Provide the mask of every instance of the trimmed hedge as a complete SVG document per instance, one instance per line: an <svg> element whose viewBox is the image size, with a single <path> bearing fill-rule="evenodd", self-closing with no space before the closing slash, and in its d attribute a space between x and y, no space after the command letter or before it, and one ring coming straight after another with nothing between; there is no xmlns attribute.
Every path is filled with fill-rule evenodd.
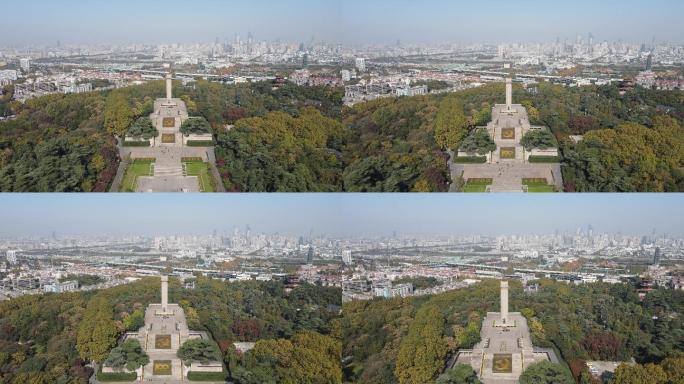
<svg viewBox="0 0 684 384"><path fill-rule="evenodd" d="M190 117L181 125L180 130L183 134L187 136L191 134L206 134L211 132L211 127L207 120L202 117Z"/></svg>
<svg viewBox="0 0 684 384"><path fill-rule="evenodd" d="M458 157L454 158L453 163L458 164L482 164L486 163L487 159L486 157L474 156L470 156L466 157Z"/></svg>
<svg viewBox="0 0 684 384"><path fill-rule="evenodd" d="M148 117L141 117L132 124L129 128L127 132L127 136L137 137L135 138L141 137L145 139L150 139L158 135L158 130L154 126L152 120Z"/></svg>
<svg viewBox="0 0 684 384"><path fill-rule="evenodd" d="M132 382L137 380L137 373L135 372L106 373L102 372L102 368L100 365L97 375L97 380L104 382Z"/></svg>
<svg viewBox="0 0 684 384"><path fill-rule="evenodd" d="M194 140L191 140L187 141L186 145L190 147L210 147L215 145L214 141L212 139L211 141L207 140L200 141Z"/></svg>
<svg viewBox="0 0 684 384"><path fill-rule="evenodd" d="M148 141L124 141L122 144L123 147L148 147L150 146L150 142Z"/></svg>
<svg viewBox="0 0 684 384"><path fill-rule="evenodd" d="M528 160L529 163L559 163L561 162L560 157L556 156L530 156Z"/></svg>
<svg viewBox="0 0 684 384"><path fill-rule="evenodd" d="M204 160L200 157L183 157L182 159L181 157L181 162L204 162Z"/></svg>
<svg viewBox="0 0 684 384"><path fill-rule="evenodd" d="M223 372L196 372L190 371L187 375L188 380L193 381L225 381L227 376L225 371Z"/></svg>
<svg viewBox="0 0 684 384"><path fill-rule="evenodd" d="M133 163L152 163L156 162L156 158L137 158L130 161Z"/></svg>
<svg viewBox="0 0 684 384"><path fill-rule="evenodd" d="M493 184L493 179L489 178L469 178L466 184L469 185L489 185Z"/></svg>

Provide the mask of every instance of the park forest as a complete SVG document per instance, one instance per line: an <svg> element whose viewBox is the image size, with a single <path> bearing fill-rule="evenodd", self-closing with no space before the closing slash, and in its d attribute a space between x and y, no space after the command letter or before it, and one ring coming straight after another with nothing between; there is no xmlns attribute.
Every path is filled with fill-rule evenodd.
<svg viewBox="0 0 684 384"><path fill-rule="evenodd" d="M337 192L443 192L462 180L453 180L449 170L449 150L459 149L472 130L489 122L492 104L502 102L503 84L494 84L450 94L380 99L348 108L342 104L343 89L324 87L300 87L289 83L276 88L269 82L229 85L199 81L185 86L175 85L176 92L187 104L190 114L204 117L209 122L216 144L217 167L227 190L235 192ZM548 126L558 142L565 190L571 192L684 191L684 93L680 91L659 91L637 88L622 95L617 86L569 88L543 83L529 88L515 87L514 98L527 107L531 123ZM17 115L16 119L0 123L0 191L107 191L116 173L119 161L116 136L124 134L138 119L152 112L154 98L164 93L161 81L144 84L115 90L72 95L51 95L20 103L11 101L12 87L8 86L0 100L0 111ZM577 142L571 138L582 135L584 140Z"/></svg>
<svg viewBox="0 0 684 384"><path fill-rule="evenodd" d="M313 383L330 384L341 383L340 353L341 349L339 310L341 298L340 289L302 284L287 293L283 282L243 282L229 283L199 277L194 289L186 289L172 279L169 288L170 298L183 306L190 329L206 330L217 343L226 368L227 377L239 384ZM103 363L117 343L117 339L126 331L133 331L144 325L144 311L148 304L159 302L159 279L150 278L104 290L74 293L24 296L0 304L0 383L63 384L86 384L93 371L88 362ZM233 342L256 342L254 349L243 354L235 350Z"/></svg>
<svg viewBox="0 0 684 384"><path fill-rule="evenodd" d="M596 283L576 286L550 280L541 280L539 292L530 294L524 293L520 282L511 282L510 299L511 310L520 312L527 318L534 346L554 348L563 364L541 363L530 366L520 379L521 384L567 383L592 384L681 384L684 380L684 292L662 289L653 290L641 301L632 285ZM430 296L356 301L343 304L343 368L345 380L360 383L390 384L429 383L448 384L479 383L471 367L462 365L443 373L448 362L459 349L470 349L480 341L481 322L486 313L498 311L499 281L487 280L471 287ZM607 375L597 380L590 375L585 361L600 360L629 362L633 357L637 365L621 365L614 376Z"/></svg>

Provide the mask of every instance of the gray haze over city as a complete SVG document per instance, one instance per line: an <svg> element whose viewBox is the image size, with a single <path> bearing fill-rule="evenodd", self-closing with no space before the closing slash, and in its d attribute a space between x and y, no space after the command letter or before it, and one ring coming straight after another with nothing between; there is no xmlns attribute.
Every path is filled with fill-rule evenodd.
<svg viewBox="0 0 684 384"><path fill-rule="evenodd" d="M250 2L201 0L190 3L174 0L119 1L99 0L72 0L68 1L26 0L5 4L4 12L7 16L0 27L1 45L55 44L58 39L65 44L187 43L212 41L216 38L233 39L237 34L246 37L248 33L261 40L283 40L308 42L312 39L347 44L437 43L452 42L472 43L527 42L548 42L593 33L598 40L638 42L662 41L681 42L684 28L678 17L684 12L684 3L674 0L615 0L597 1L579 0L559 6L556 2L537 0L489 0L467 1L427 0L422 1L396 0L294 0L278 1L258 0Z"/></svg>
<svg viewBox="0 0 684 384"><path fill-rule="evenodd" d="M408 195L343 194L190 196L163 195L159 196L135 195L95 196L51 195L8 195L0 197L0 209L4 219L0 225L0 237L33 236L51 236L54 231L62 235L106 236L131 235L208 234L215 230L227 231L248 225L256 232L290 235L314 234L331 236L368 237L402 235L456 235L547 234L556 231L571 231L591 224L597 231L638 235L656 232L673 236L684 236L684 198L677 195L602 195L522 196L512 195L488 196Z"/></svg>

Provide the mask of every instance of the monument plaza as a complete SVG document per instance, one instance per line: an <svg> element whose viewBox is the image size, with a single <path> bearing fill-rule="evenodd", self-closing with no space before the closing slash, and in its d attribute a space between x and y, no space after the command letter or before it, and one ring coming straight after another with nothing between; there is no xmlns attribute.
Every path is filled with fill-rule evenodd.
<svg viewBox="0 0 684 384"><path fill-rule="evenodd" d="M182 99L173 97L173 75L169 65L164 65L167 70L165 78L166 90L166 97L155 100L154 105L154 111L149 117L157 133L156 137L146 140L127 136L123 142L138 141L144 142L149 141L149 146L120 147L120 157L132 162L141 161L152 161L149 174L136 177L135 192L201 192L201 185L197 175L189 175L184 163L184 159L202 160L213 171L212 175L217 186L222 182L215 168L215 161L213 145L213 136L210 132L200 133L183 134L181 130L183 124L194 118L189 116L186 104ZM194 146L193 143L209 143L208 145Z"/></svg>
<svg viewBox="0 0 684 384"><path fill-rule="evenodd" d="M466 182L470 179L490 179L492 182L488 189L489 192L521 192L525 190L523 183L524 179L542 179L555 186L557 190L562 190L562 177L559 164L537 163L531 163L529 158L552 157L558 157L558 150L554 148L548 148L544 149L536 148L528 150L521 144L521 139L531 131L541 131L549 129L542 126L531 126L527 110L522 104L513 104L512 87L512 78L508 77L506 81L506 104L495 104L491 111L492 119L485 127L477 127L476 129L485 129L496 145L496 149L486 155L486 162L482 164L459 164L457 159L451 165L452 177L456 178L461 177ZM472 157L473 153L459 151L456 157Z"/></svg>
<svg viewBox="0 0 684 384"><path fill-rule="evenodd" d="M508 312L508 281L501 281L500 312L488 312L483 322L481 332L481 341L471 350L460 350L455 363L470 365L484 384L516 384L523 371L531 364L549 360L553 362L558 362L553 350L534 348L531 341L530 332L525 318L520 312Z"/></svg>
<svg viewBox="0 0 684 384"><path fill-rule="evenodd" d="M188 368L177 356L177 351L186 341L194 339L209 339L206 332L195 331L189 330L184 312L181 305L168 303L168 276L161 276L161 304L149 304L145 314L145 325L137 332L126 333L124 340L131 338L137 339L142 347L149 357L150 363L138 370L138 378L144 382L181 382L186 380L188 372L222 372L223 366L220 361L205 364L193 363Z"/></svg>

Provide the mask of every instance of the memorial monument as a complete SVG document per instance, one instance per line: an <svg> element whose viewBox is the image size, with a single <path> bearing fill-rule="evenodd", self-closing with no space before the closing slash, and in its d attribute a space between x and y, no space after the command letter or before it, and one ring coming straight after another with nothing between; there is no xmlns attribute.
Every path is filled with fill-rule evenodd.
<svg viewBox="0 0 684 384"><path fill-rule="evenodd" d="M128 332L123 339L136 338L150 359L150 363L138 370L138 379L145 382L167 382L171 380L184 380L189 372L219 372L223 370L222 362L218 361L203 365L195 363L188 367L177 357L177 351L186 341L194 339L210 339L206 332L189 330L183 308L177 304L168 303L168 276L161 276L161 304L150 304L147 308L145 314L145 325L136 332Z"/></svg>
<svg viewBox="0 0 684 384"><path fill-rule="evenodd" d="M484 155L459 150L452 166L452 176L461 177L464 181L482 179L491 180L491 184L488 189L489 192L524 192L523 180L528 179L544 180L548 183L554 185L557 190L562 190L563 186L560 166L557 162L535 161L540 158L558 159L558 148L532 148L528 150L522 145L521 141L525 135L533 131L548 131L548 127L531 125L526 108L521 104L514 104L513 97L513 79L510 75L505 80L505 104L496 104L492 107L491 120L486 126L476 127L473 132L485 129L496 146L496 149ZM458 158L484 157L483 163L459 162Z"/></svg>
<svg viewBox="0 0 684 384"><path fill-rule="evenodd" d="M520 312L509 312L508 301L509 286L507 281L501 281L500 288L500 312L488 312L483 322L481 332L481 341L471 350L460 350L455 363L470 365L484 384L516 384L523 371L531 364L549 360L557 363L557 359L553 350L534 348L531 341L530 332L525 318Z"/></svg>

